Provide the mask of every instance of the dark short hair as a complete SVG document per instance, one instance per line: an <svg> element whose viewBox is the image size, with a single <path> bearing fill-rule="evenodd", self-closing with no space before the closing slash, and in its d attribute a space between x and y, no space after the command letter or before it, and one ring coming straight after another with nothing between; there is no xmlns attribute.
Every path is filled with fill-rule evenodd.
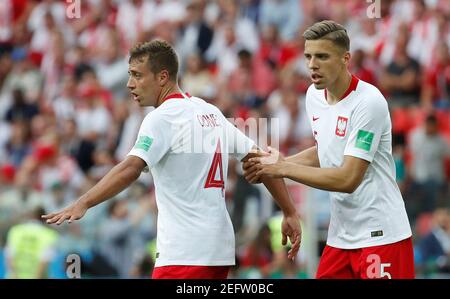
<svg viewBox="0 0 450 299"><path fill-rule="evenodd" d="M432 125L434 125L438 123L438 120L435 114L430 114L428 115L427 115L426 119L426 123Z"/></svg>
<svg viewBox="0 0 450 299"><path fill-rule="evenodd" d="M240 49L238 53L238 57L242 59L250 59L252 55L251 52L246 49Z"/></svg>
<svg viewBox="0 0 450 299"><path fill-rule="evenodd" d="M130 50L130 54L129 63L133 60L147 58L147 62L150 70L152 73L156 74L163 70L167 70L171 81L176 81L178 70L179 64L177 55L174 49L167 41L157 39L150 41L146 42L137 44Z"/></svg>
<svg viewBox="0 0 450 299"><path fill-rule="evenodd" d="M350 50L350 40L347 33L345 27L331 20L323 20L325 21L318 22L313 25L303 32L303 36L305 40L318 40L323 39L328 40L332 42L336 45L348 51Z"/></svg>

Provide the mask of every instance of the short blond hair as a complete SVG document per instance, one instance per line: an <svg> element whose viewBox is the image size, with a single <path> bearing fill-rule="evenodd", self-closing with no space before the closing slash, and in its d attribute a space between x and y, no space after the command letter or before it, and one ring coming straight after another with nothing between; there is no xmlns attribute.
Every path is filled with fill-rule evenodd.
<svg viewBox="0 0 450 299"><path fill-rule="evenodd" d="M345 27L331 20L323 20L325 21L318 22L313 25L303 32L303 36L305 40L318 40L323 39L328 40L332 42L336 45L348 51L350 50L350 41Z"/></svg>

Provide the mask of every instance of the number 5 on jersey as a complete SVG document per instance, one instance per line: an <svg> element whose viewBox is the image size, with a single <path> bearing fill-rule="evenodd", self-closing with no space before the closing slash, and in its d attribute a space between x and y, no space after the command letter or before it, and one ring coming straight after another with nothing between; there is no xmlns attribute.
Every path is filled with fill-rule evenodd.
<svg viewBox="0 0 450 299"><path fill-rule="evenodd" d="M219 138L217 145L212 162L211 166L208 173L207 180L206 180L204 188L221 188L223 196L224 196L224 188L223 169L222 162L221 145L220 140ZM217 175L220 176L218 180L216 179ZM216 173L219 172L218 174Z"/></svg>

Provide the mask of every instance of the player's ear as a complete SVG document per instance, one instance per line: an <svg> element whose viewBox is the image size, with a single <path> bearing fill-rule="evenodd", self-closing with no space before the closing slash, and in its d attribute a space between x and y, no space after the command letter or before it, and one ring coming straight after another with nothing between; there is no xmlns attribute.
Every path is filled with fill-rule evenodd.
<svg viewBox="0 0 450 299"><path fill-rule="evenodd" d="M342 58L342 62L346 65L348 65L351 58L351 55L349 51L346 51L343 56Z"/></svg>
<svg viewBox="0 0 450 299"><path fill-rule="evenodd" d="M170 79L169 72L166 70L162 70L158 75L159 84L161 87L166 85L167 83Z"/></svg>

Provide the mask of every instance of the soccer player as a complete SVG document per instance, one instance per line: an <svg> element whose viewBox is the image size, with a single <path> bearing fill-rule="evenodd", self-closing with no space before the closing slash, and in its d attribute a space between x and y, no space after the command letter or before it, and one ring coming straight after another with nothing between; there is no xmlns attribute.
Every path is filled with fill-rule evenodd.
<svg viewBox="0 0 450 299"><path fill-rule="evenodd" d="M172 46L161 39L136 45L130 52L128 89L140 106L153 106L157 108L146 116L141 125L136 143L125 159L115 167L91 189L70 206L59 212L42 216L50 223L62 224L67 219L69 223L82 217L88 209L112 197L122 191L140 176L141 172L151 169L154 180L158 211L156 260L153 278L226 278L231 265L235 265L235 237L231 221L226 208L224 193L227 176L228 154L245 162L257 148L255 144L227 120L217 107L181 91L178 85L178 58ZM282 223L283 245L290 239L292 247L288 254L289 258L294 258L299 249L301 233L300 220L282 179L267 178L263 182L273 196L284 213L284 218Z"/></svg>
<svg viewBox="0 0 450 299"><path fill-rule="evenodd" d="M332 21L321 21L304 31L305 45L304 53L312 82L306 94L306 110L316 142L314 146L290 157L284 158L274 149L259 157L255 157L244 163L245 176L248 181L255 183L262 177L288 178L314 188L330 191L331 207L331 217L327 242L318 267L317 278L415 278L411 231L402 197L395 180L395 168L392 154L390 117L386 100L377 88L353 76L348 70L350 41L345 28Z"/></svg>

